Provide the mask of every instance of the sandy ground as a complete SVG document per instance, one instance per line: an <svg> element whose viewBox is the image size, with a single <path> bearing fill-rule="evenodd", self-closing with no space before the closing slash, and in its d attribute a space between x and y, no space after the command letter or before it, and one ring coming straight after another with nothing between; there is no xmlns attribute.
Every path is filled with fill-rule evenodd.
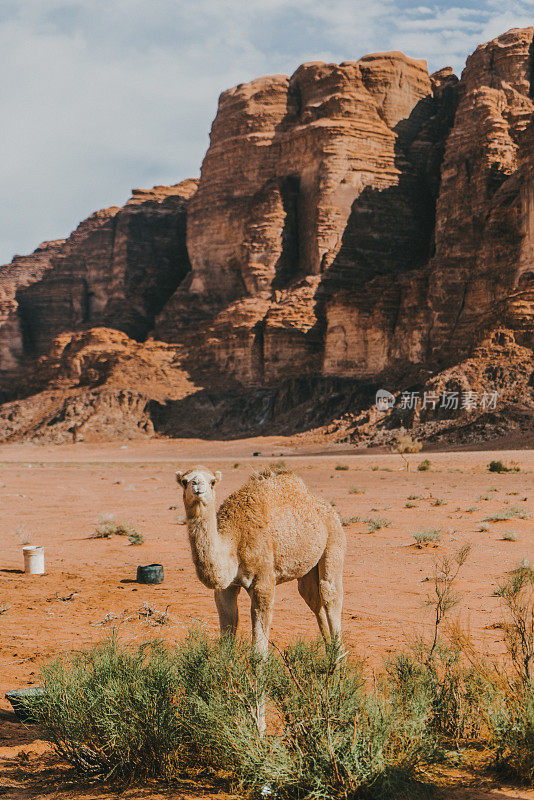
<svg viewBox="0 0 534 800"><path fill-rule="evenodd" d="M514 506L534 512L534 450L435 453L410 456L412 471L403 471L401 457L390 454L304 453L282 437L231 442L157 441L142 443L48 447L26 445L0 446L0 611L0 725L0 796L11 798L102 797L101 793L55 789L54 764L46 745L16 721L4 696L5 690L37 684L40 662L60 652L85 647L103 638L114 626L127 641L158 635L172 642L180 639L192 623L199 621L210 631L217 631L217 616L210 591L200 584L192 567L180 493L174 479L175 468L196 463L223 470L219 500L242 484L251 471L283 458L318 495L334 503L341 517L383 518L391 523L372 534L364 522L348 525L343 626L349 646L377 666L388 652L404 646L409 637L429 630L430 618L425 607L435 563L468 543L473 548L457 585L463 597L458 613L482 652L502 653L502 633L492 625L501 619L500 607L492 594L500 576L526 558L534 562L534 519L489 523L489 531L480 531L484 518ZM315 620L291 583L278 588L272 635L280 644L292 636L316 636ZM123 537L101 540L90 539L97 518L104 512L134 524L144 534L145 544L130 547ZM34 577L23 574L22 541L45 546L46 575ZM142 586L135 582L137 564L163 563L166 581L161 586ZM534 798L534 792L493 787L463 793L461 798ZM428 526L443 531L438 547L416 548L412 533ZM521 466L520 473L489 474L486 466L493 457ZM250 619L246 593L240 599L241 630L248 634ZM169 624L155 626L143 610L167 611ZM425 457L431 458L431 471L419 473L414 467ZM152 791L133 793L131 797L159 797ZM518 540L505 541L502 534L514 531ZM187 786L172 797L187 794Z"/></svg>

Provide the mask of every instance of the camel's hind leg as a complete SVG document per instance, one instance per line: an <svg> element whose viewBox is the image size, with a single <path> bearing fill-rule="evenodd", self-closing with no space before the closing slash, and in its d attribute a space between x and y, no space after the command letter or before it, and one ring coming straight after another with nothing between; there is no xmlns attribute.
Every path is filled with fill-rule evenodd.
<svg viewBox="0 0 534 800"><path fill-rule="evenodd" d="M330 541L318 564L319 586L319 594L326 613L329 631L332 638L341 639L341 619L343 599L343 566L345 546L344 535L342 531L342 536Z"/></svg>
<svg viewBox="0 0 534 800"><path fill-rule="evenodd" d="M220 630L221 634L229 633L235 637L238 625L238 606L237 601L239 592L241 587L237 586L231 586L223 590L214 590L214 596L216 605L219 616Z"/></svg>
<svg viewBox="0 0 534 800"><path fill-rule="evenodd" d="M308 573L298 580L298 591L316 617L321 634L326 641L330 636L330 631L326 611L321 599L319 589L319 577L318 566L316 565Z"/></svg>

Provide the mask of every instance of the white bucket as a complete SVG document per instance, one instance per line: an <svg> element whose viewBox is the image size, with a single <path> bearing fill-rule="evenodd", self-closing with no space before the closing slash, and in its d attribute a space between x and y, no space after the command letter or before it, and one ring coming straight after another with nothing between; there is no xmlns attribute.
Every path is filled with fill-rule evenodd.
<svg viewBox="0 0 534 800"><path fill-rule="evenodd" d="M41 546L36 546L28 545L21 548L23 549L25 572L32 575L44 574L45 570L44 557L44 548Z"/></svg>

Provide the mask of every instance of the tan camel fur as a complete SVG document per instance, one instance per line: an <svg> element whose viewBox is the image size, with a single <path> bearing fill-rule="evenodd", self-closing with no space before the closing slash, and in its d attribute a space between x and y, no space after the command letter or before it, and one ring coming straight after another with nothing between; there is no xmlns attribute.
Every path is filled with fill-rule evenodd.
<svg viewBox="0 0 534 800"><path fill-rule="evenodd" d="M205 468L198 466L175 474L182 487L191 550L198 577L204 585L213 589L222 632L236 633L238 622L238 593L244 587L251 599L252 635L256 650L264 655L267 650L274 603L276 584L297 579L299 592L316 616L322 637L340 637L343 590L342 575L346 544L344 531L337 514L329 504L313 496L300 478L293 473L279 470L268 470L252 476L241 488L230 495L216 512L215 484L221 479L220 471L213 474Z"/></svg>

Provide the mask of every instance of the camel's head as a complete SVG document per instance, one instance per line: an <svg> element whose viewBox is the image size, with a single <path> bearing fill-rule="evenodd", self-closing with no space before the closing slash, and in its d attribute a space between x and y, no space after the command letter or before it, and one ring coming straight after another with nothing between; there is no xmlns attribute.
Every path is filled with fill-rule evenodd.
<svg viewBox="0 0 534 800"><path fill-rule="evenodd" d="M178 484L182 486L183 491L185 509L201 505L207 505L214 496L214 487L221 479L221 473L218 471L213 474L207 469L201 466L197 466L185 471L176 471L176 477Z"/></svg>

